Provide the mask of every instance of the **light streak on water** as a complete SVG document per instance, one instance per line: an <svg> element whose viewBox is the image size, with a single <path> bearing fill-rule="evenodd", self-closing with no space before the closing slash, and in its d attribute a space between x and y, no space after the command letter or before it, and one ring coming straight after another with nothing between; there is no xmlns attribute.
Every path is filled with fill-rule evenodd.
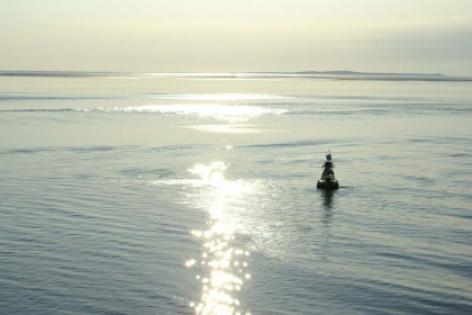
<svg viewBox="0 0 472 315"><path fill-rule="evenodd" d="M251 275L248 270L248 262L249 252L234 245L235 237L235 226L228 213L229 208L236 202L240 201L248 194L253 192L255 186L245 181L232 181L225 178L224 173L229 166L222 162L213 162L207 165L199 164L188 170L193 174L199 176L201 183L208 189L201 193L205 195L202 197L208 201L206 208L209 216L208 229L201 231L192 231L193 235L202 242L202 257L189 259L185 264L189 268L199 266L203 271L203 275L197 274L196 279L201 282L201 296L200 301L189 303L197 315L222 315L251 314L247 312L242 312L241 303L238 298L238 293L243 289L244 283L250 279Z"/></svg>

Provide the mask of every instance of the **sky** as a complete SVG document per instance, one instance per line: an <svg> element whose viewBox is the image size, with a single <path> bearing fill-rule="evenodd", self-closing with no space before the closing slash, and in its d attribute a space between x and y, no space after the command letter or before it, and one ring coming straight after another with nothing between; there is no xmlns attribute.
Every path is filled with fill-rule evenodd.
<svg viewBox="0 0 472 315"><path fill-rule="evenodd" d="M472 75L472 1L464 0L241 0L0 0L0 70L54 70L184 72L300 71L305 70L344 70L365 71L443 73L455 75Z"/></svg>

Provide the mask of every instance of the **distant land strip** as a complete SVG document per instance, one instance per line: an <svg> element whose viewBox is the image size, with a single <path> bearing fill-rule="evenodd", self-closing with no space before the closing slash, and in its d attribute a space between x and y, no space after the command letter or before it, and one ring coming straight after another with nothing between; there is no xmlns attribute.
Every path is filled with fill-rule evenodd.
<svg viewBox="0 0 472 315"><path fill-rule="evenodd" d="M10 71L0 70L0 77L40 77L63 78L83 78L98 77L115 78L138 77L164 77L187 78L219 78L223 79L242 78L262 79L267 78L301 78L314 79L337 80L361 80L384 81L440 81L463 82L472 82L472 76L451 76L439 73L418 73L364 72L358 72L346 70L328 71L310 71L288 72L140 72L118 72L96 71L33 71L23 70L19 71L13 70Z"/></svg>

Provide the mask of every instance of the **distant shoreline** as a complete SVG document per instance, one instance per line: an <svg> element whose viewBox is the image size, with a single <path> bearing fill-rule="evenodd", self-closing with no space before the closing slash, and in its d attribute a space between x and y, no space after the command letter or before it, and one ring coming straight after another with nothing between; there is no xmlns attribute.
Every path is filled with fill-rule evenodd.
<svg viewBox="0 0 472 315"><path fill-rule="evenodd" d="M314 79L337 80L344 80L387 81L428 81L451 82L472 82L472 76L451 76L439 73L418 73L364 72L358 72L346 70L330 71L309 71L287 72L213 72L209 73L201 72L120 72L94 71L42 71L14 70L8 71L4 70L0 72L0 77L39 77L62 78L79 78L102 77L112 78L123 77L163 77L186 78L221 78L219 79L246 78L260 79L269 78L301 78Z"/></svg>

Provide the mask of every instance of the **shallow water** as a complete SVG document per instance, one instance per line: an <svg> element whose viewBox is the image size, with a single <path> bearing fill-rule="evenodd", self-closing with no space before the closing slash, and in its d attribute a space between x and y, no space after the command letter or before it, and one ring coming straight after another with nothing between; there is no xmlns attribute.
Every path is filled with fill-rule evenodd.
<svg viewBox="0 0 472 315"><path fill-rule="evenodd" d="M0 192L0 314L285 314L467 314L472 312L472 170L472 91L470 83L432 82L348 82L292 78L240 80L236 79L134 78L24 78L0 78ZM332 150L341 189L332 193L316 191L312 186L320 174L325 151Z"/></svg>

